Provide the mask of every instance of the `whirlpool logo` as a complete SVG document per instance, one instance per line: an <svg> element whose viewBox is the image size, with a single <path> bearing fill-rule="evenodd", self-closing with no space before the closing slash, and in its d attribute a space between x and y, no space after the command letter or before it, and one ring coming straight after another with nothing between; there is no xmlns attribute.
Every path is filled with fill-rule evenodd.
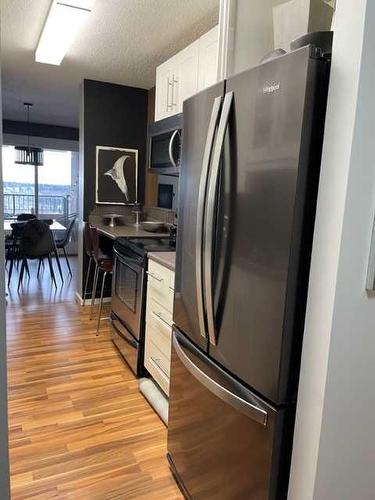
<svg viewBox="0 0 375 500"><path fill-rule="evenodd" d="M263 87L262 92L263 90L263 94L271 94L279 90L280 88L280 82L276 82L278 83L267 84Z"/></svg>

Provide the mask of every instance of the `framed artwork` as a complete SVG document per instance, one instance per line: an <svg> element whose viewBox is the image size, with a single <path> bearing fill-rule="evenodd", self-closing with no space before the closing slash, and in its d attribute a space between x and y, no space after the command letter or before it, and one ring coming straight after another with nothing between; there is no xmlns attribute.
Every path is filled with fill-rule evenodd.
<svg viewBox="0 0 375 500"><path fill-rule="evenodd" d="M96 204L123 205L132 205L137 203L138 183L138 150L125 148L101 146L96 146Z"/></svg>

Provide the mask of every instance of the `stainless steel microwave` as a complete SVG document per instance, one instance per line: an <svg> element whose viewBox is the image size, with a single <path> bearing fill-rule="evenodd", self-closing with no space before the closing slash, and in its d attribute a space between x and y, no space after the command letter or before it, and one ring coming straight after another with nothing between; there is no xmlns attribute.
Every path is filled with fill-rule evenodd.
<svg viewBox="0 0 375 500"><path fill-rule="evenodd" d="M178 175L180 169L182 130L182 113L155 122L150 125L148 130L149 148L149 159L148 166L150 172L168 175Z"/></svg>

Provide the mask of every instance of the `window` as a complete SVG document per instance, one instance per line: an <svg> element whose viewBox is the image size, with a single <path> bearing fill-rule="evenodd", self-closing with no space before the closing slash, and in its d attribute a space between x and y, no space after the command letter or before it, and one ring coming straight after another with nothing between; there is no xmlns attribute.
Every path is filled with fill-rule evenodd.
<svg viewBox="0 0 375 500"><path fill-rule="evenodd" d="M76 190L77 178L76 171L77 162L72 160L77 155L69 151L49 150L44 150L44 165L37 168L37 176L33 165L19 165L14 163L15 155L14 146L3 146L3 170L4 192L4 213L6 218L16 217L19 213L36 213L44 218L61 218L77 210ZM38 202L38 208L34 205Z"/></svg>

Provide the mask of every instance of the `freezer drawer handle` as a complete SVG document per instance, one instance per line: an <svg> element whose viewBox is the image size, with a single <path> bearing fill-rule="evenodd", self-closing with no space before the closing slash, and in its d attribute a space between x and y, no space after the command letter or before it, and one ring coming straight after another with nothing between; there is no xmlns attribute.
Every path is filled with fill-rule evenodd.
<svg viewBox="0 0 375 500"><path fill-rule="evenodd" d="M214 101L207 133L202 165L199 188L197 210L196 241L196 287L198 314L200 330L201 336L206 337L206 329L204 317L203 288L203 258L202 260L203 246L204 216L205 208L205 202L208 180L209 168L211 159L214 140L222 99L219 95Z"/></svg>
<svg viewBox="0 0 375 500"><path fill-rule="evenodd" d="M177 337L173 334L173 344L176 352L179 358L189 372L202 384L211 392L224 401L248 416L253 420L266 427L267 425L267 419L268 415L266 411L261 408L254 405L238 396L219 384L214 380L212 379L198 367L197 367L186 353L185 350L178 341Z"/></svg>
<svg viewBox="0 0 375 500"><path fill-rule="evenodd" d="M225 96L223 104L222 112L218 128L217 138L213 155L212 165L209 184L207 200L207 207L205 223L204 265L205 285L205 297L207 312L207 321L209 341L212 345L216 345L217 343L213 297L213 281L212 277L213 259L213 242L215 209L215 203L217 195L218 183L220 168L220 160L224 144L225 134L227 129L230 111L233 99L233 92L228 92Z"/></svg>

